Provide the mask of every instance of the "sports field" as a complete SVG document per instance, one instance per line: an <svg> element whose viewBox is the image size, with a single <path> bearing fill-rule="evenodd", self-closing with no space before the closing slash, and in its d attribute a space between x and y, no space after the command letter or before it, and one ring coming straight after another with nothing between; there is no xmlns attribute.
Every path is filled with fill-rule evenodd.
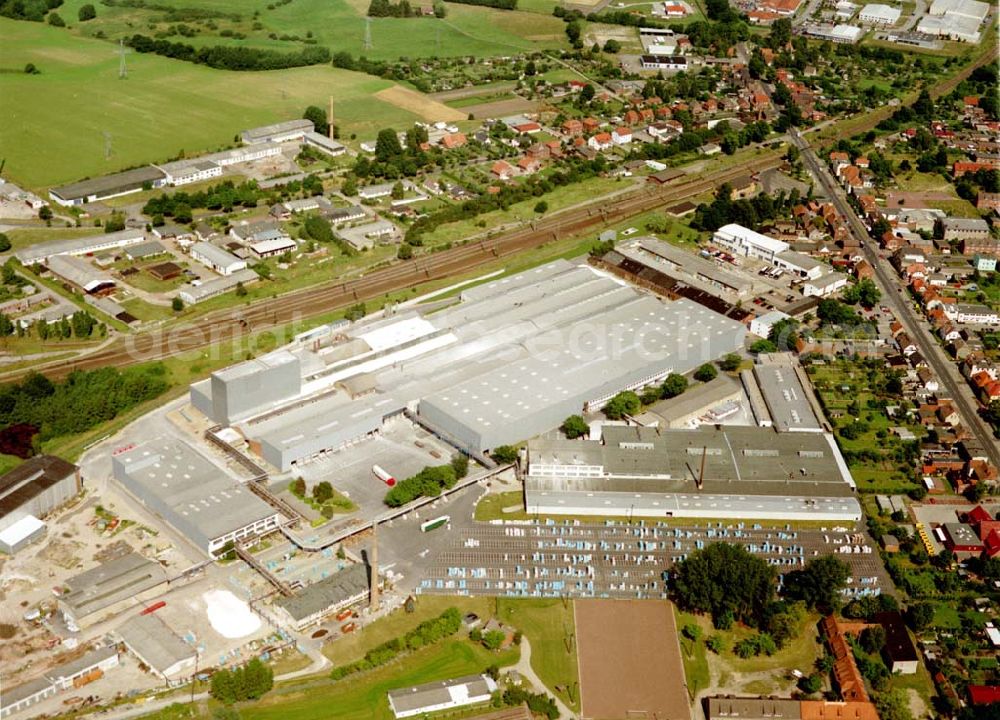
<svg viewBox="0 0 1000 720"><path fill-rule="evenodd" d="M174 157L183 150L189 153L213 150L230 142L244 128L299 117L309 104L325 106L331 94L336 100L336 117L345 135L374 136L381 127L392 126L402 129L421 117L396 103L375 94L395 86L391 81L323 66L254 73L228 72L151 55L127 55L128 79L118 79L118 57L114 47L107 42L83 38L49 25L0 19L0 157L6 158L5 176L36 189ZM28 63L36 64L42 74L27 75L19 71Z"/></svg>
<svg viewBox="0 0 1000 720"><path fill-rule="evenodd" d="M575 608L582 717L604 720L655 718L690 719L690 710L672 605L663 601L581 600L575 602Z"/></svg>

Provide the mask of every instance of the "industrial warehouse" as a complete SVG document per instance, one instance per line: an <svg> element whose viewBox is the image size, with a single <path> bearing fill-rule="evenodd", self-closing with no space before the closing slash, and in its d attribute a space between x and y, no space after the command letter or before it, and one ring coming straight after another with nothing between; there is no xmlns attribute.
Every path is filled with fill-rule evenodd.
<svg viewBox="0 0 1000 720"><path fill-rule="evenodd" d="M139 501L162 518L197 547L207 554L215 554L228 543L277 530L280 517L272 507L184 443L176 440L151 441L113 457L113 476Z"/></svg>
<svg viewBox="0 0 1000 720"><path fill-rule="evenodd" d="M859 521L862 509L854 495L856 486L831 434L815 433L782 433L770 428L728 426L674 429L604 426L601 441L584 441L545 437L528 442L525 493L527 511L534 514L611 515L625 514L648 517L702 517L742 519Z"/></svg>
<svg viewBox="0 0 1000 720"><path fill-rule="evenodd" d="M338 326L328 334L220 372L190 388L192 405L216 423L232 425L247 439L249 448L281 472L324 451L334 450L379 432L386 419L406 413L455 446L475 456L501 445L518 442L556 427L568 414L598 409L619 391L657 383L670 373L684 373L742 346L746 327L687 299L663 302L593 268L559 261L463 291L459 302L425 315L410 311L360 325L354 331Z"/></svg>
<svg viewBox="0 0 1000 720"><path fill-rule="evenodd" d="M0 550L8 554L13 554L46 535L46 525L41 519L79 493L83 486L78 467L53 455L40 455L29 459L0 478Z"/></svg>

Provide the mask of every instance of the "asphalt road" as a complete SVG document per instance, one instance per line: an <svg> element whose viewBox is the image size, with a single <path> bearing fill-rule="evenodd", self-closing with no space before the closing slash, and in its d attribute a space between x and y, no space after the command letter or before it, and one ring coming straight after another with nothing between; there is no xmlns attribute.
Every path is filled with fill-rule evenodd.
<svg viewBox="0 0 1000 720"><path fill-rule="evenodd" d="M972 396L971 390L960 375L956 364L947 357L941 347L931 335L929 327L913 308L902 285L877 254L868 232L846 199L840 187L833 178L826 165L822 163L799 133L793 130L789 134L800 150L804 160L837 209L847 220L849 229L862 244L865 256L873 268L885 303L891 308L932 368L939 381L955 404L965 426L979 441L993 465L1000 468L1000 447L990 429L978 414L978 404Z"/></svg>

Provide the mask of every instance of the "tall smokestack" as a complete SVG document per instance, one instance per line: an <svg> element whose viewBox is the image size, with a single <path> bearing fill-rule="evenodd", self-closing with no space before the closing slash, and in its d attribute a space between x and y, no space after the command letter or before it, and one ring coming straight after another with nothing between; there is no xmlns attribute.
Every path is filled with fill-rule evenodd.
<svg viewBox="0 0 1000 720"><path fill-rule="evenodd" d="M329 139L334 140L334 118L333 114L334 110L334 105L333 96L331 95L329 99L328 126L328 131Z"/></svg>
<svg viewBox="0 0 1000 720"><path fill-rule="evenodd" d="M704 474L707 455L707 446L703 447L703 451L697 485L699 491L703 489Z"/></svg>
<svg viewBox="0 0 1000 720"><path fill-rule="evenodd" d="M379 587L378 562L377 521L373 525L372 548L370 555L370 609L373 613L379 609Z"/></svg>

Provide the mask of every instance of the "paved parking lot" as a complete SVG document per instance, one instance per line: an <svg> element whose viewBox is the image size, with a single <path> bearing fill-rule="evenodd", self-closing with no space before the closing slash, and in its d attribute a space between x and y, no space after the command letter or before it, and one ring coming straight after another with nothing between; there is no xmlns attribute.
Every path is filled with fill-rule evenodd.
<svg viewBox="0 0 1000 720"><path fill-rule="evenodd" d="M668 568L707 543L722 541L740 544L784 573L802 568L811 557L835 553L852 568L849 590L857 594L877 593L892 587L877 553L863 534L842 528L779 531L734 525L676 527L659 524L610 523L605 524L520 522L472 525L453 534L452 544L431 563L418 587L420 592L452 594L497 594L511 596L555 596L665 599Z"/></svg>

